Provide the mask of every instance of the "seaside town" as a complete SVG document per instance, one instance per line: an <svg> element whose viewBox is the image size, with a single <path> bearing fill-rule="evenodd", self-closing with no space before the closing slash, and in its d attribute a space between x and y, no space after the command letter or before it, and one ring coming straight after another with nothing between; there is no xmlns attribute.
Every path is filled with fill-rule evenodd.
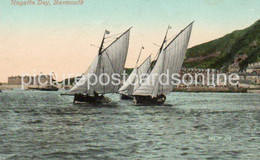
<svg viewBox="0 0 260 160"><path fill-rule="evenodd" d="M224 83L224 79L222 76L219 84L216 83L217 77L216 79L217 74L222 74L221 70L213 69L189 68L182 68L180 73L181 77L185 74L190 74L195 78L195 74L199 74L197 84L188 85L182 84L175 86L173 91L180 92L235 92L260 93L260 62L256 63L249 64L247 68L243 72L239 72L239 68L234 65L229 67L229 71L224 74L229 75L235 73L239 75L239 80L237 86L232 86L228 84ZM22 84L22 76L14 76L8 77L8 83L0 83L0 90L30 90L39 89L55 91L59 89L63 89L67 90L72 88L75 83L62 85L58 83L56 86L51 86L51 82L55 82L54 76L50 75L43 75L41 74L40 78L39 75L32 77L27 76L23 77L23 82L24 80L25 85ZM190 80L190 76L185 79L188 83ZM209 80L206 78L210 78L210 84L204 83ZM36 80L40 79L41 84ZM30 84L29 82L29 78L31 78ZM200 76L203 75L204 79Z"/></svg>

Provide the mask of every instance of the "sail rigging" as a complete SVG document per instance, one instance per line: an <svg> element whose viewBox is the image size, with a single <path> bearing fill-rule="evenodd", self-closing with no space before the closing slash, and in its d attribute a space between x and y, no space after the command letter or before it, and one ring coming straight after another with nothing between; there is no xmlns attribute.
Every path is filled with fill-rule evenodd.
<svg viewBox="0 0 260 160"><path fill-rule="evenodd" d="M192 28L193 22L192 22L177 35L164 49L160 50L157 61L150 74L146 79L144 83L133 93L133 95L150 96L155 97L161 94L165 95L171 92L173 88L173 85L171 84L170 80L165 78L165 76L160 76L163 74L167 74L170 76L175 73L179 73L180 70L185 57L185 53L186 53L189 41ZM163 47L165 43L165 39L164 37L164 42L162 46ZM166 84L159 83L162 82Z"/></svg>
<svg viewBox="0 0 260 160"><path fill-rule="evenodd" d="M133 27L131 27L120 36L108 46L104 49L102 50L105 37L105 32L98 54L89 68L84 74L77 84L68 92L69 94L74 93L85 93L92 96L96 93L101 94L118 92L117 91L120 85L116 86L112 84L111 77L113 74L117 74L121 75L123 71L128 51L129 43L130 29ZM103 74L102 78L102 82L99 81L99 79ZM92 75L96 75L97 79ZM104 76L105 73L108 76ZM96 82L94 85L92 83Z"/></svg>

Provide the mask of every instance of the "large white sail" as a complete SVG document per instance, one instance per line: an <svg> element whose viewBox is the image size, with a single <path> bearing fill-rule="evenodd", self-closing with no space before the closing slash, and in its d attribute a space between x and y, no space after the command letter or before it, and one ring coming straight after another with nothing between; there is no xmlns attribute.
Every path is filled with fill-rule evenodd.
<svg viewBox="0 0 260 160"><path fill-rule="evenodd" d="M105 93L110 93L117 92L119 88L119 84L118 86L113 85L111 80L112 78L112 74L117 74L121 75L125 64L128 51L129 43L130 29L129 29L119 37L112 43L106 48L99 53L92 64L79 81L68 93L70 94L75 93L85 93L89 95L94 95L94 92L102 94ZM105 74L109 76L110 80L108 84L103 85L99 82L99 78L101 74ZM93 75L90 74L94 74L98 77L97 82L95 85L88 85L89 81L94 82L95 80ZM108 81L108 77L103 75L101 79L104 83Z"/></svg>
<svg viewBox="0 0 260 160"><path fill-rule="evenodd" d="M133 94L133 92L139 88L141 84L141 81L143 81L148 77L144 77L148 75L147 74L151 66L151 54L137 69L137 74L138 76L136 78L135 82L136 82L134 86L133 91L131 94Z"/></svg>
<svg viewBox="0 0 260 160"><path fill-rule="evenodd" d="M119 93L130 95L132 95L134 90L138 88L140 84L140 81L144 78L140 76L143 76L147 73L151 65L151 56L149 56L139 67L135 67L131 73L128 78L124 83L122 87L119 89Z"/></svg>
<svg viewBox="0 0 260 160"><path fill-rule="evenodd" d="M171 75L175 73L179 73L185 57L185 53L186 53L189 41L193 23L189 25L176 36L160 53L156 63L150 74L143 84L133 93L133 95L150 96L155 97L158 95L163 94L165 95L171 92L173 88L173 86L171 83L171 78L170 80ZM164 84L159 83L159 79L160 75L165 74L167 74L168 71L169 79L165 79L165 76L161 76L161 82L165 82ZM166 84L166 82L167 80L170 83Z"/></svg>
<svg viewBox="0 0 260 160"><path fill-rule="evenodd" d="M82 76L80 80L68 91L68 94L81 93L85 93L88 87L88 80L91 78L90 75L95 73L98 61L98 55L97 55L94 60L93 62L88 69Z"/></svg>
<svg viewBox="0 0 260 160"><path fill-rule="evenodd" d="M135 67L127 79L123 84L119 90L119 93L127 95L131 95L132 93L135 82L136 77L137 73L137 67Z"/></svg>

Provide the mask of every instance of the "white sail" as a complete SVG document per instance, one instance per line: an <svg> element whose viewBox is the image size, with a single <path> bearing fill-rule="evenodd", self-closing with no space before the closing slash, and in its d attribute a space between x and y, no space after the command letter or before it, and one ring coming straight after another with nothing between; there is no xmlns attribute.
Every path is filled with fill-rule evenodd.
<svg viewBox="0 0 260 160"><path fill-rule="evenodd" d="M116 92L118 91L119 85L115 86L112 82L112 74L117 74L121 75L125 64L129 45L129 41L130 29L129 29L118 38L100 53L94 60L94 61L90 67L82 77L78 83L68 92L69 94L74 93L85 93L89 95L94 95L94 92L103 94L104 93L111 93ZM99 82L99 78L101 74L105 74L109 76L110 77L104 76L100 78L103 82L107 82L109 77L111 79L110 80L108 84L103 85ZM94 82L95 80L93 75L90 74L95 74L97 77L97 83L94 85L88 85L89 81Z"/></svg>
<svg viewBox="0 0 260 160"><path fill-rule="evenodd" d="M88 79L90 79L90 75L95 73L98 61L98 56L96 56L93 62L88 69L82 76L80 80L68 91L68 94L81 93L85 93L88 87Z"/></svg>
<svg viewBox="0 0 260 160"><path fill-rule="evenodd" d="M142 76L147 73L151 65L151 56L150 56L137 68L136 66L133 70L126 81L124 82L123 86L119 89L119 93L130 95L132 95L133 91L139 87L140 83L140 81L144 78L140 76Z"/></svg>
<svg viewBox="0 0 260 160"><path fill-rule="evenodd" d="M133 90L134 91L138 89L140 87L141 81L143 81L148 77L144 77L145 75L146 73L147 75L149 68L150 70L151 64L151 56L150 56L137 68L137 72L138 76L136 77L135 84ZM133 94L133 93L134 92L130 93Z"/></svg>
<svg viewBox="0 0 260 160"><path fill-rule="evenodd" d="M137 67L135 67L127 79L123 84L121 88L119 89L119 93L129 95L133 94L132 93L136 78L137 74Z"/></svg>
<svg viewBox="0 0 260 160"><path fill-rule="evenodd" d="M157 95L158 88L158 84L159 74L161 71L162 66L163 62L164 57L163 50L159 55L159 56L156 63L154 67L149 75L141 85L139 88L134 91L133 95Z"/></svg>
<svg viewBox="0 0 260 160"><path fill-rule="evenodd" d="M186 53L189 41L193 23L189 25L176 36L164 49L160 54L154 67L147 79L145 81L133 94L134 95L150 96L155 97L158 95L163 94L165 95L171 92L173 88L173 86L171 83L171 75L175 73L179 73L185 57L185 53ZM161 82L165 82L167 81L170 83L166 84L167 83L163 84L159 83L159 79L160 75L165 74L167 74L168 71L169 79L165 79L165 76L161 76Z"/></svg>

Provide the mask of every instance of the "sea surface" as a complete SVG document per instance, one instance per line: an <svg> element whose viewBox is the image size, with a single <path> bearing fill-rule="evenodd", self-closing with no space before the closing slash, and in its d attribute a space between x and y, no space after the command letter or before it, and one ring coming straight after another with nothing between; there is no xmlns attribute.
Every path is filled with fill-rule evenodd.
<svg viewBox="0 0 260 160"><path fill-rule="evenodd" d="M57 92L21 91L7 91L0 94L0 159L45 159L136 159L246 159L255 160L260 157L260 94L232 93L171 93L167 98L166 105L162 106L137 106L133 105L132 101L120 101L118 95L107 95L114 101L109 104L99 104L95 106L90 104L72 105L72 97L63 97Z"/></svg>

